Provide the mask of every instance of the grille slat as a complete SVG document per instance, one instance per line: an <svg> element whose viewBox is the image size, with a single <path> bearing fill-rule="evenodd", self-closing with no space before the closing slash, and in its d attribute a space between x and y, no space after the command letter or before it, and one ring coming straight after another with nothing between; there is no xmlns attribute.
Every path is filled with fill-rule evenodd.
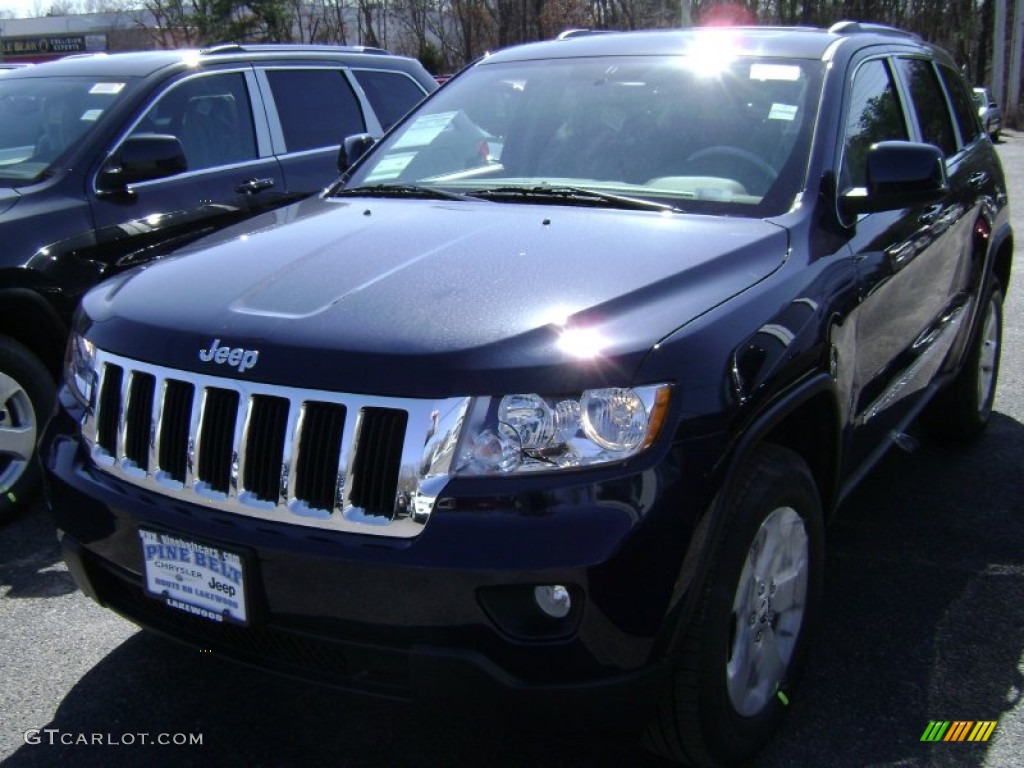
<svg viewBox="0 0 1024 768"><path fill-rule="evenodd" d="M125 415L125 427L124 456L143 471L148 470L150 441L153 429L152 415L155 386L155 376L134 371L130 378L128 398Z"/></svg>
<svg viewBox="0 0 1024 768"><path fill-rule="evenodd" d="M366 510L370 514L392 516L397 493L403 443L407 427L408 413L402 410L369 407L361 410L357 449L353 463L349 496L351 503Z"/></svg>
<svg viewBox="0 0 1024 768"><path fill-rule="evenodd" d="M415 479L422 464L424 447L434 433L438 413L445 414L450 425L446 440L453 441L469 405L469 398L432 400L366 396L271 385L165 368L96 350L98 390L95 411L87 416L81 430L96 465L128 482L185 503L202 502L208 509L315 528L407 538L420 534L423 523L405 515L394 517L402 467ZM408 436L409 429L420 429L421 435Z"/></svg>
<svg viewBox="0 0 1024 768"><path fill-rule="evenodd" d="M120 419L123 370L120 366L108 365L103 376L97 412L97 443L111 456L117 457L117 441Z"/></svg>
<svg viewBox="0 0 1024 768"><path fill-rule="evenodd" d="M239 399L239 392L212 387L206 390L198 444L198 479L208 484L214 490L225 494L229 492L232 473L233 446Z"/></svg>
<svg viewBox="0 0 1024 768"><path fill-rule="evenodd" d="M303 413L298 444L298 459L296 465L296 498L307 503L314 509L329 510L335 508L341 452L341 442L346 414L345 406L331 403L307 402L303 406Z"/></svg>
<svg viewBox="0 0 1024 768"><path fill-rule="evenodd" d="M255 396L253 400L244 456L243 485L246 490L253 492L258 499L278 503L280 496L281 476L289 408L289 401L284 398L269 396Z"/></svg>
<svg viewBox="0 0 1024 768"><path fill-rule="evenodd" d="M194 386L189 383L176 380L168 380L165 385L163 408L160 423L160 433L158 454L159 466L170 478L185 484L188 461L188 445L194 395Z"/></svg>

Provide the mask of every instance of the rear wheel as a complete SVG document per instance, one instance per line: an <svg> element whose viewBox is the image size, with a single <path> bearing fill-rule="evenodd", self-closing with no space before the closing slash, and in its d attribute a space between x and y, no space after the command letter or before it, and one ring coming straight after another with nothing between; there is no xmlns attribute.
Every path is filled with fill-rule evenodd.
<svg viewBox="0 0 1024 768"><path fill-rule="evenodd" d="M0 524L9 521L34 498L39 489L41 474L36 457L36 441L55 399L55 387L52 377L39 360L23 345L5 336L0 336Z"/></svg>
<svg viewBox="0 0 1024 768"><path fill-rule="evenodd" d="M816 486L804 459L790 450L772 445L762 445L747 467L743 484L728 508L726 528L705 587L705 594L677 656L674 678L644 739L648 747L666 758L695 765L727 765L746 761L763 748L778 728L803 667L820 596L824 552L822 510Z"/></svg>
<svg viewBox="0 0 1024 768"><path fill-rule="evenodd" d="M1003 294L998 281L993 278L983 296L978 323L970 346L967 351L963 367L956 377L928 406L922 416L922 421L930 434L940 438L964 441L978 436L987 425L991 417L996 391L1000 361L1003 320Z"/></svg>

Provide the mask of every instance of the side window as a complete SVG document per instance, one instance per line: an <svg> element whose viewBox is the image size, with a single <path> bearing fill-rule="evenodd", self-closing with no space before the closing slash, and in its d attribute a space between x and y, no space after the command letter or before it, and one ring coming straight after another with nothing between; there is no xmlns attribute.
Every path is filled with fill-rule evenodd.
<svg viewBox="0 0 1024 768"><path fill-rule="evenodd" d="M866 62L857 69L851 89L850 104L846 122L844 154L841 185L844 189L866 186L865 167L867 151L875 143L888 140L906 140L908 136L906 126L891 74L885 61L879 59Z"/></svg>
<svg viewBox="0 0 1024 768"><path fill-rule="evenodd" d="M151 106L132 133L159 133L175 135L181 141L190 171L226 165L251 160L257 158L256 141L251 108L244 76L240 73L223 73L190 78L171 87Z"/></svg>
<svg viewBox="0 0 1024 768"><path fill-rule="evenodd" d="M287 151L292 152L338 146L347 136L365 131L365 124L359 102L341 69L279 69L266 72L284 135Z"/></svg>
<svg viewBox="0 0 1024 768"><path fill-rule="evenodd" d="M367 70L353 70L353 74L366 95L383 129L387 130L392 126L425 96L424 90L413 79L402 73Z"/></svg>
<svg viewBox="0 0 1024 768"><path fill-rule="evenodd" d="M924 141L938 147L947 157L955 153L958 148L945 97L931 62L923 59L899 58L898 65L901 73L910 90L910 95Z"/></svg>
<svg viewBox="0 0 1024 768"><path fill-rule="evenodd" d="M946 65L939 65L940 76L944 82L952 104L954 117L960 132L962 140L965 145L975 140L982 131L976 106L968 92L961 76L952 68Z"/></svg>

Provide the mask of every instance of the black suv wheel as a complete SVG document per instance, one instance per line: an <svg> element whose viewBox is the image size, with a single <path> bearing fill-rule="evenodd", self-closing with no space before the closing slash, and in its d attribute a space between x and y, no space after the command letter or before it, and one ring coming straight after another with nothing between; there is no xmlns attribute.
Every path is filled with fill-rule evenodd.
<svg viewBox="0 0 1024 768"><path fill-rule="evenodd" d="M0 336L0 523L8 521L36 495L40 482L40 468L34 458L37 438L54 400L55 386L51 376L32 353L21 344L5 336Z"/></svg>
<svg viewBox="0 0 1024 768"><path fill-rule="evenodd" d="M822 508L818 491L805 461L790 450L773 445L762 445L744 472L745 480L728 507L724 535L708 575L702 604L690 626L676 660L677 670L644 743L663 757L699 765L729 764L748 759L759 751L776 730L804 665L809 635L816 616L821 591L824 550Z"/></svg>

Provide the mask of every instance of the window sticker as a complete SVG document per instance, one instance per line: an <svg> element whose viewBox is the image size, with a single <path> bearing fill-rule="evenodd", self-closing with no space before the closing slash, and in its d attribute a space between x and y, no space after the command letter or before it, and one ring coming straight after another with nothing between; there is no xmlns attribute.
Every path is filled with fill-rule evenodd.
<svg viewBox="0 0 1024 768"><path fill-rule="evenodd" d="M81 121L85 121L94 122L99 118L103 111L102 109L89 109L82 114L80 118Z"/></svg>
<svg viewBox="0 0 1024 768"><path fill-rule="evenodd" d="M430 143L450 124L457 114L456 111L418 117L415 121L401 138L391 147L395 149L426 145Z"/></svg>
<svg viewBox="0 0 1024 768"><path fill-rule="evenodd" d="M378 166L374 170L367 178L367 183L378 182L393 179L398 177L415 157L416 152L408 152L397 154L390 154L379 162Z"/></svg>
<svg viewBox="0 0 1024 768"><path fill-rule="evenodd" d="M798 109L796 105L773 103L770 109L768 117L769 120L775 120L792 121L795 119Z"/></svg>
<svg viewBox="0 0 1024 768"><path fill-rule="evenodd" d="M791 82L798 81L801 76L801 71L800 66L776 64L755 63L750 66L750 79L764 81L787 81Z"/></svg>
<svg viewBox="0 0 1024 768"><path fill-rule="evenodd" d="M91 88L89 94L106 95L116 95L120 93L126 85L122 82L102 82L100 83L95 83Z"/></svg>

